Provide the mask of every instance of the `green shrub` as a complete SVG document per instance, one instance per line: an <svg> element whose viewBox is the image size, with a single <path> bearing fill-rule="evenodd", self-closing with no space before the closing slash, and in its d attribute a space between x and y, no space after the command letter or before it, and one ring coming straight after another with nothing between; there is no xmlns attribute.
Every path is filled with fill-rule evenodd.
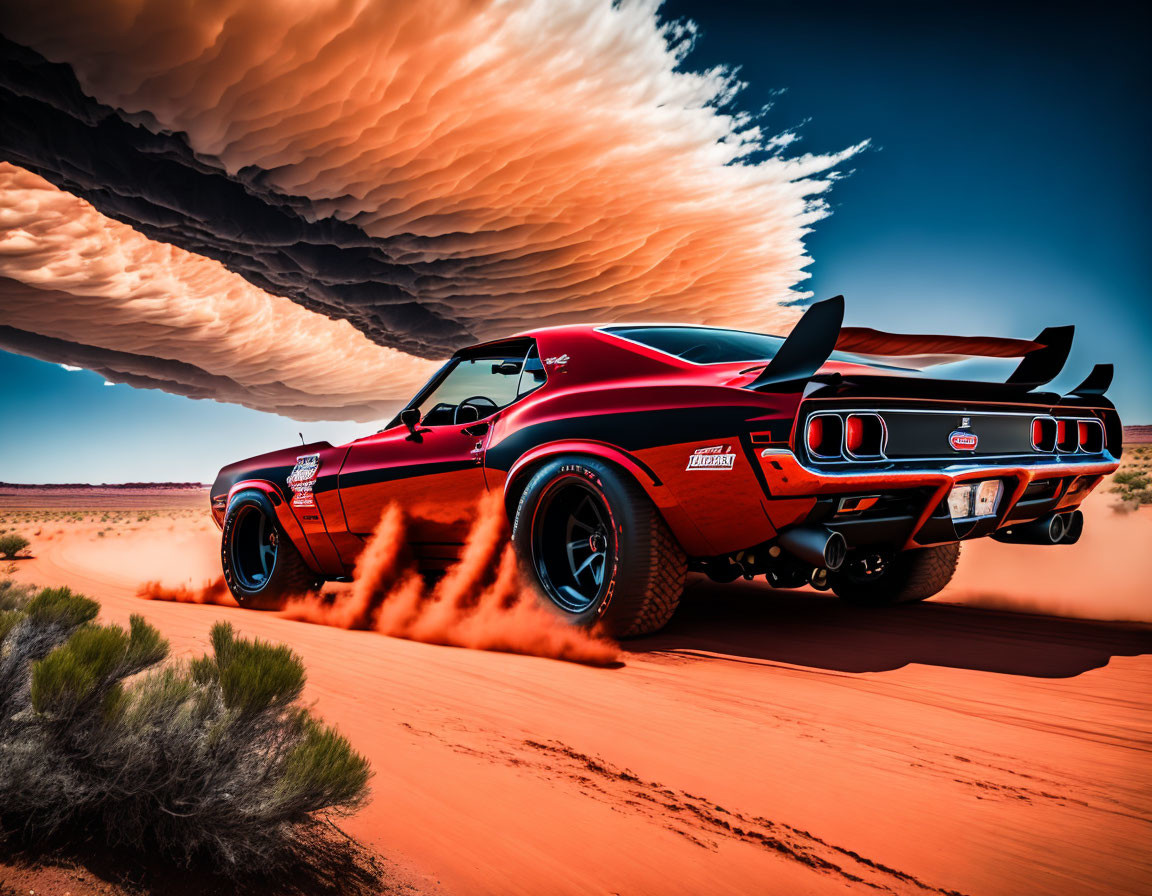
<svg viewBox="0 0 1152 896"><path fill-rule="evenodd" d="M29 540L21 535L14 533L10 533L0 536L0 556L6 559L14 559L18 553L31 545Z"/></svg>
<svg viewBox="0 0 1152 896"><path fill-rule="evenodd" d="M306 679L301 659L286 647L237 637L229 624L219 623L211 631L212 651L188 663L161 664L169 648L157 630L135 615L128 628L93 624L98 605L65 589L46 589L32 595L0 586L0 823L4 828L42 835L99 835L107 843L185 864L198 863L234 876L295 866L313 849L326 814L354 810L366 797L370 767L341 734L317 721L298 701Z"/></svg>

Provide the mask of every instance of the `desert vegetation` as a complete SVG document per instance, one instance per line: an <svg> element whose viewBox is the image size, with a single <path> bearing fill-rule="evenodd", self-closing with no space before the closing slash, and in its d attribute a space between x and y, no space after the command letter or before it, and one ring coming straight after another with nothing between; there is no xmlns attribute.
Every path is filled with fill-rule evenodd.
<svg viewBox="0 0 1152 896"><path fill-rule="evenodd" d="M40 841L99 840L107 847L232 877L277 873L310 864L331 842L330 815L351 812L366 799L369 765L336 730L323 724L299 703L306 676L301 660L287 647L239 637L226 622L212 627L210 651L189 662L165 662L169 644L141 616L133 616L128 627L95 623L99 604L66 588L36 589L0 580L0 835Z"/></svg>
<svg viewBox="0 0 1152 896"><path fill-rule="evenodd" d="M1152 505L1152 446L1135 446L1126 450L1121 468L1113 475L1110 491L1120 497L1118 509L1133 510L1143 505Z"/></svg>
<svg viewBox="0 0 1152 896"><path fill-rule="evenodd" d="M10 560L15 559L20 552L30 546L30 542L27 538L14 531L12 532L0 535L0 557Z"/></svg>

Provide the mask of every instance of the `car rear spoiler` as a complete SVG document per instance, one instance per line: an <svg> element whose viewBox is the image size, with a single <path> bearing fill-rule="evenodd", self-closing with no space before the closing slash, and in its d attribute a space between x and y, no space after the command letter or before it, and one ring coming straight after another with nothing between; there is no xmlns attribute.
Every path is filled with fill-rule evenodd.
<svg viewBox="0 0 1152 896"><path fill-rule="evenodd" d="M844 380L885 388L886 393L927 397L963 393L969 397L1006 398L1025 394L1052 381L1062 371L1070 351L1074 333L1073 326L1048 327L1032 340L997 337L971 337L888 333L868 328L843 328L844 299L842 295L810 305L772 359L747 387L760 392L790 391L810 382L834 386ZM968 357L1022 358L1020 362L1004 383L963 381L877 374L817 374L835 350L879 358L928 357L934 363ZM1066 397L1102 396L1112 381L1112 365L1097 365L1085 380Z"/></svg>

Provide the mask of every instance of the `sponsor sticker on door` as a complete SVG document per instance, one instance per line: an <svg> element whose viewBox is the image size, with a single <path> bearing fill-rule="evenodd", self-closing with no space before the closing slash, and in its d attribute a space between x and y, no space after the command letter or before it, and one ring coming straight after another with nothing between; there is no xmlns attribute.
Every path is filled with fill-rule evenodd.
<svg viewBox="0 0 1152 896"><path fill-rule="evenodd" d="M735 453L730 445L720 445L696 449L690 456L686 470L729 470L733 469L735 458Z"/></svg>
<svg viewBox="0 0 1152 896"><path fill-rule="evenodd" d="M299 456L293 469L287 478L287 482L293 494L291 504L295 507L315 507L313 488L318 474L319 464L319 454Z"/></svg>

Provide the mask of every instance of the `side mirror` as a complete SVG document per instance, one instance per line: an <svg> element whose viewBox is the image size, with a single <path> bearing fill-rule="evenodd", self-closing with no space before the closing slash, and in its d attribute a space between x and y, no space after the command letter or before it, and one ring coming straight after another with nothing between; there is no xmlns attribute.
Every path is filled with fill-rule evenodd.
<svg viewBox="0 0 1152 896"><path fill-rule="evenodd" d="M421 419L421 414L418 408L412 407L403 409L400 415L400 420L407 428L411 435L417 435L416 428Z"/></svg>
<svg viewBox="0 0 1152 896"><path fill-rule="evenodd" d="M506 361L499 364L492 364L492 373L507 376L518 375L521 370L521 363L513 361Z"/></svg>

